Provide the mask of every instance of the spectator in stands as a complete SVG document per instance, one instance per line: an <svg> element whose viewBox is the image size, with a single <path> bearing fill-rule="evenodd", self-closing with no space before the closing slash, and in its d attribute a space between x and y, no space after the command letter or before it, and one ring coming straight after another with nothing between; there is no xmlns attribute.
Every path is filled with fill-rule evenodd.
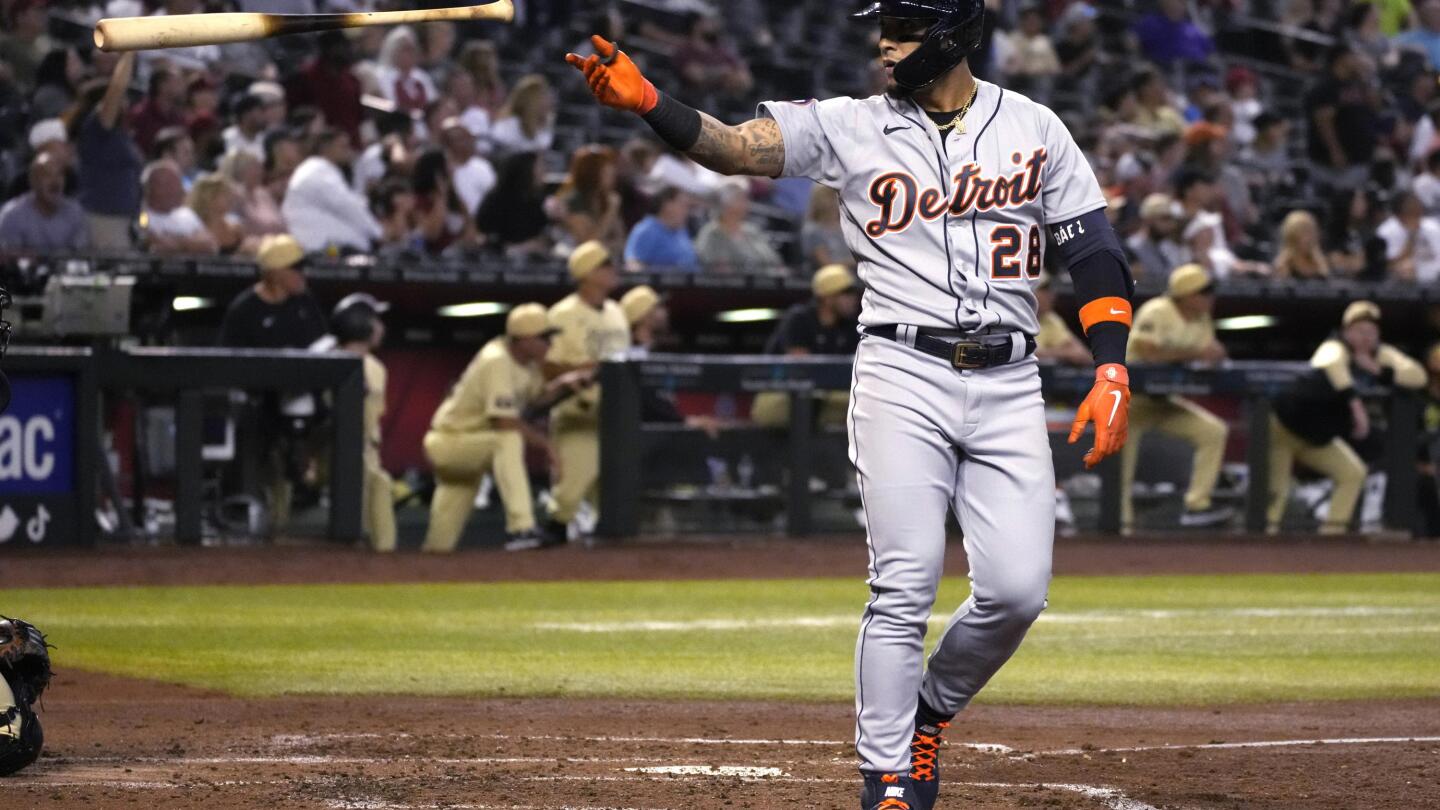
<svg viewBox="0 0 1440 810"><path fill-rule="evenodd" d="M543 257L549 254L551 245L546 235L548 220L544 210L545 189L542 163L537 152L523 152L509 156L501 164L496 185L484 198L476 215L477 227L488 243L510 257L518 259Z"/></svg>
<svg viewBox="0 0 1440 810"><path fill-rule="evenodd" d="M267 115L265 102L258 94L248 93L239 98L233 109L233 116L235 123L225 129L222 135L226 153L242 150L247 151L263 159L264 153L264 138Z"/></svg>
<svg viewBox="0 0 1440 810"><path fill-rule="evenodd" d="M1272 189L1289 180L1293 166L1288 147L1290 128L1290 121L1266 110L1254 119L1255 136L1251 142L1241 153L1237 162L1247 172L1250 183L1263 199Z"/></svg>
<svg viewBox="0 0 1440 810"><path fill-rule="evenodd" d="M859 341L857 322L860 306L860 292L858 282L848 267L841 265L829 265L816 272L811 280L812 300L790 306L768 339L765 354L798 357L817 355L854 355ZM782 392L757 393L751 409L751 419L757 425L773 428L786 428L790 422L790 394ZM836 428L845 424L849 400L847 391L828 391L816 393L818 424Z"/></svg>
<svg viewBox="0 0 1440 810"><path fill-rule="evenodd" d="M9 4L4 17L4 30L0 34L0 80L6 79L21 87L29 88L34 85L39 66L45 54L52 50L52 42L47 33L47 13L45 0L16 0Z"/></svg>
<svg viewBox="0 0 1440 810"><path fill-rule="evenodd" d="M497 175L490 162L476 153L476 138L460 117L450 116L440 124L440 139L455 194L459 199L467 222L471 222L485 196L496 185Z"/></svg>
<svg viewBox="0 0 1440 810"><path fill-rule="evenodd" d="M1304 210L1293 210L1285 217L1280 228L1280 248L1274 263L1274 275L1278 278L1326 278L1330 276L1330 266L1321 245L1318 223L1311 212Z"/></svg>
<svg viewBox="0 0 1440 810"><path fill-rule="evenodd" d="M1253 72L1242 66L1236 66L1226 72L1225 87L1228 98L1223 101L1228 104L1232 120L1229 130L1232 142L1238 147L1248 147L1255 139L1257 132L1256 120L1264 113L1263 104L1259 96L1258 80Z"/></svg>
<svg viewBox="0 0 1440 810"><path fill-rule="evenodd" d="M181 175L183 185L188 192L197 174L197 159L194 142L186 128L180 127L170 127L157 132L150 160L168 160L175 164Z"/></svg>
<svg viewBox="0 0 1440 810"><path fill-rule="evenodd" d="M220 163L219 172L231 183L236 197L234 210L238 218L239 226L247 237L255 237L284 232L285 226L280 208L263 182L264 176L262 161L246 150L228 154Z"/></svg>
<svg viewBox="0 0 1440 810"><path fill-rule="evenodd" d="M493 43L487 40L470 40L463 46L458 60L461 67L472 77L476 99L479 105L490 114L492 121L498 116L508 95L508 91L500 73L497 51Z"/></svg>
<svg viewBox="0 0 1440 810"><path fill-rule="evenodd" d="M1183 117L1171 101L1169 87L1163 75L1153 68L1145 67L1137 72L1131 82L1135 106L1128 122L1154 136L1165 135L1180 135L1185 125Z"/></svg>
<svg viewBox="0 0 1440 810"><path fill-rule="evenodd" d="M64 194L65 168L60 159L47 152L40 152L32 159L29 170L29 191L8 201L0 209L0 251L26 252L31 251L79 251L89 246L89 230L84 211L78 203Z"/></svg>
<svg viewBox="0 0 1440 810"><path fill-rule="evenodd" d="M1215 180L1219 194L1217 201L1226 221L1228 235L1238 237L1258 219L1259 213L1254 204L1248 180L1243 171L1232 159L1232 144L1227 130L1223 127L1207 121L1200 121L1190 126L1183 137L1187 147L1185 167Z"/></svg>
<svg viewBox="0 0 1440 810"><path fill-rule="evenodd" d="M292 174L281 208L287 225L297 241L308 251L319 251L329 248L367 251L382 232L379 224L370 213L365 198L347 186L343 172L354 158L349 136L338 130L327 130L316 139L314 151Z"/></svg>
<svg viewBox="0 0 1440 810"><path fill-rule="evenodd" d="M1430 284L1440 279L1440 221L1425 215L1423 205L1413 192L1406 191L1396 196L1392 215L1379 226L1376 233L1385 243L1389 279Z"/></svg>
<svg viewBox="0 0 1440 810"><path fill-rule="evenodd" d="M32 120L58 117L73 104L81 84L87 75L87 67L75 47L65 46L50 51L40 62L36 70L33 92L30 97L30 114Z"/></svg>
<svg viewBox="0 0 1440 810"><path fill-rule="evenodd" d="M66 114L66 125L70 139L76 146L78 160L79 200L86 211L92 248L103 251L122 251L131 247L130 226L140 210L140 178L143 165L143 154L121 119L126 91L134 71L135 52L127 52L118 57L109 83L100 81L85 88L77 104Z"/></svg>
<svg viewBox="0 0 1440 810"><path fill-rule="evenodd" d="M216 242L195 211L185 204L185 193L179 168L173 162L162 160L149 163L142 175L143 204L139 220L142 242L148 252L162 255L213 254L219 250Z"/></svg>
<svg viewBox="0 0 1440 810"><path fill-rule="evenodd" d="M637 135L626 141L617 154L617 186L621 199L621 212L622 224L626 233L647 215L651 207L651 199L648 190L648 174L659 155L659 150L650 138Z"/></svg>
<svg viewBox="0 0 1440 810"><path fill-rule="evenodd" d="M414 192L416 228L424 248L430 255L441 255L452 248L463 249L476 247L478 238L473 217L455 191L445 154L436 148L422 153L415 162L411 177L411 186Z"/></svg>
<svg viewBox="0 0 1440 810"><path fill-rule="evenodd" d="M260 241L254 238L248 240L239 218L235 213L238 203L238 196L230 180L221 173L208 173L198 178L191 188L187 198L187 205L199 218L209 233L221 255L229 255L237 253L252 253Z"/></svg>
<svg viewBox="0 0 1440 810"><path fill-rule="evenodd" d="M753 78L745 61L726 39L720 19L713 14L696 14L691 21L688 40L674 55L673 63L687 90L696 98L737 98L747 94L753 85Z"/></svg>
<svg viewBox="0 0 1440 810"><path fill-rule="evenodd" d="M185 85L180 75L166 68L156 68L150 74L147 96L132 108L130 116L130 127L138 144L145 153L151 153L157 133L169 127L182 127L187 124L183 107L185 96Z"/></svg>
<svg viewBox="0 0 1440 810"><path fill-rule="evenodd" d="M1182 173L1176 184L1185 218L1187 223L1181 237L1187 249L1187 261L1198 264L1214 277L1223 279L1233 274L1263 275L1269 273L1269 267L1262 263L1239 258L1230 248L1225 234L1221 215L1215 211L1219 206L1220 200L1218 186L1210 177L1198 171L1188 170Z"/></svg>
<svg viewBox="0 0 1440 810"><path fill-rule="evenodd" d="M1214 50L1214 42L1189 17L1186 0L1159 0L1158 9L1144 16L1135 24L1134 32L1145 58L1167 69L1176 62L1202 62L1208 59Z"/></svg>
<svg viewBox="0 0 1440 810"><path fill-rule="evenodd" d="M1359 2L1351 5L1345 14L1341 36L1343 42L1366 57L1372 66L1381 66L1389 63L1393 47L1381 27L1381 3ZM1409 0L1402 0L1407 6Z"/></svg>
<svg viewBox="0 0 1440 810"><path fill-rule="evenodd" d="M1384 278L1387 264L1385 241L1374 232L1375 219L1384 211L1376 211L1382 204L1372 199L1369 191L1358 189L1346 194L1334 195L1327 224L1325 245L1329 264L1338 273L1347 276L1374 279Z"/></svg>
<svg viewBox="0 0 1440 810"><path fill-rule="evenodd" d="M810 271L832 264L841 264L854 267L854 258L846 243L840 226L839 195L835 190L820 184L813 185L805 220L801 230L801 243L806 263L805 270Z"/></svg>
<svg viewBox="0 0 1440 810"><path fill-rule="evenodd" d="M1323 534L1340 534L1348 532L1356 503L1366 479L1366 465L1345 439L1362 442L1370 435L1370 421L1364 404L1354 389L1357 380L1412 389L1424 388L1428 379L1424 367L1394 347L1380 342L1380 309L1370 301L1355 301L1343 313L1340 334L1321 343L1310 360L1312 371L1301 377L1275 402L1270 422L1268 530L1277 532L1288 500L1295 461L1327 476L1335 483L1326 515L1319 531Z"/></svg>
<svg viewBox="0 0 1440 810"><path fill-rule="evenodd" d="M1193 445L1195 457L1180 523L1181 527L1213 527L1227 522L1234 511L1213 505L1212 496L1221 468L1228 431L1225 422L1184 397L1135 394L1131 401L1130 438L1122 453L1122 522L1127 531L1135 526L1131 492L1141 439L1145 431L1155 429ZM1132 363L1220 363L1228 357L1224 347L1217 341L1212 320L1215 284L1210 274L1196 264L1177 267L1168 280L1166 294L1147 301L1136 313L1127 359Z"/></svg>
<svg viewBox="0 0 1440 810"><path fill-rule="evenodd" d="M286 130L277 130L267 135L265 141L266 152L264 168L266 188L276 201L283 201L291 177L305 156L299 137L293 132Z"/></svg>
<svg viewBox="0 0 1440 810"><path fill-rule="evenodd" d="M374 551L385 553L392 552L396 549L396 530L392 491L393 481L382 465L380 454L381 444L381 421L386 407L387 369L374 353L383 342L385 330L380 313L370 303L358 302L336 310L330 324L338 350L362 357L365 388L363 419L364 431L362 455L365 473L362 494L362 527Z"/></svg>
<svg viewBox="0 0 1440 810"><path fill-rule="evenodd" d="M381 254L404 253L411 249L415 240L416 216L416 198L408 180L401 178L387 178L379 183L370 193L370 203L372 211L383 227Z"/></svg>
<svg viewBox="0 0 1440 810"><path fill-rule="evenodd" d="M451 67L450 60L457 38L456 29L454 23L446 21L428 23L419 27L418 31L421 42L421 67L433 76L449 71Z"/></svg>
<svg viewBox="0 0 1440 810"><path fill-rule="evenodd" d="M360 145L360 128L364 115L361 99L362 94L360 81L352 71L354 56L350 38L345 31L329 31L318 35L319 54L290 79L286 86L287 101L291 107L310 106L321 110L327 125L346 133L356 147Z"/></svg>
<svg viewBox="0 0 1440 810"><path fill-rule="evenodd" d="M1411 189L1419 199L1427 216L1435 216L1440 215L1440 148L1429 154L1425 161L1425 170L1417 175L1413 180Z"/></svg>
<svg viewBox="0 0 1440 810"><path fill-rule="evenodd" d="M400 26L391 30L386 36L382 45L376 77L381 96L394 104L396 111L413 115L424 112L427 106L439 96L431 76L419 66L420 54L419 44L413 29L407 26Z"/></svg>
<svg viewBox="0 0 1440 810"><path fill-rule="evenodd" d="M506 318L506 334L487 343L474 357L435 414L424 438L424 451L436 474L436 489L431 502L430 519L422 551L445 554L455 549L472 509L483 476L492 475L506 512L507 550L524 550L565 543L566 536L542 533L537 526L524 455L527 446L545 453L552 468L560 468L559 457L547 436L527 420L530 414L582 386L585 374L559 375L547 384L540 368L556 334L542 305L531 303L515 307Z"/></svg>
<svg viewBox="0 0 1440 810"><path fill-rule="evenodd" d="M1179 240L1181 219L1183 211L1179 203L1165 193L1154 193L1143 199L1140 208L1141 227L1127 239L1126 245L1133 258L1132 270L1136 275L1163 281L1168 278L1171 271L1185 261L1185 249Z"/></svg>
<svg viewBox="0 0 1440 810"><path fill-rule="evenodd" d="M1356 187L1366 179L1368 163L1375 149L1379 133L1382 129L1376 93L1356 52L1345 45L1338 45L1329 54L1327 72L1318 79L1306 96L1304 107L1308 112L1308 152L1318 178L1324 184L1347 189Z"/></svg>
<svg viewBox="0 0 1440 810"><path fill-rule="evenodd" d="M386 176L408 176L422 143L415 133L415 121L408 115L396 111L382 114L375 123L378 138L364 149L354 163L351 173L352 186L358 193L367 194Z"/></svg>
<svg viewBox="0 0 1440 810"><path fill-rule="evenodd" d="M1415 6L1414 13L1415 27L1400 34L1393 39L1398 47L1418 50L1425 55L1431 68L1440 70L1440 0L1422 0Z"/></svg>
<svg viewBox="0 0 1440 810"><path fill-rule="evenodd" d="M1042 361L1048 360L1070 366L1089 366L1093 361L1090 349L1070 329L1063 318L1054 308L1053 277L1044 272L1035 290L1039 328L1036 338L1035 356Z"/></svg>
<svg viewBox="0 0 1440 810"><path fill-rule="evenodd" d="M691 204L690 195L678 189L668 187L655 197L655 212L637 224L628 237L625 250L625 261L632 270L663 270L687 272L697 272L700 267L687 227Z"/></svg>
<svg viewBox="0 0 1440 810"><path fill-rule="evenodd" d="M546 379L557 380L573 374L592 375L601 361L630 348L630 327L619 304L611 298L620 283L615 261L604 244L592 240L577 247L566 264L577 290L549 309L549 324L559 330L544 363ZM567 539L569 525L575 518L583 502L588 501L598 513L599 451L598 430L600 387L591 385L556 407L550 419L551 440L559 458L559 474L551 489L556 504L546 531L552 538Z"/></svg>
<svg viewBox="0 0 1440 810"><path fill-rule="evenodd" d="M551 147L554 137L555 103L554 90L542 75L532 74L524 77L517 82L500 112L490 134L496 154L507 155L523 152L545 152Z"/></svg>
<svg viewBox="0 0 1440 810"><path fill-rule="evenodd" d="M491 119L489 110L480 104L473 77L468 71L458 68L452 68L446 75L443 86L445 98L451 99L456 106L458 119L474 140L473 151L479 155L488 155L493 147L490 139Z"/></svg>
<svg viewBox="0 0 1440 810"><path fill-rule="evenodd" d="M1314 38L1318 35L1328 37L1329 32L1318 12L1317 5L1313 0L1289 0L1280 16L1281 33L1279 42L1286 64L1295 71L1306 73L1313 72L1322 64L1324 56L1324 46Z"/></svg>
<svg viewBox="0 0 1440 810"><path fill-rule="evenodd" d="M191 121L198 117L214 117L219 115L219 96L218 89L214 81L206 74L201 73L192 78L187 86L186 95L186 107L187 115Z"/></svg>
<svg viewBox="0 0 1440 810"><path fill-rule="evenodd" d="M786 269L778 253L770 243L770 237L756 225L748 221L751 204L748 185L732 183L726 186L709 222L702 227L695 241L694 248L699 260L707 270L722 272L785 275Z"/></svg>
<svg viewBox="0 0 1440 810"><path fill-rule="evenodd" d="M565 243L570 247L596 240L602 242L612 253L619 253L623 248L625 237L624 225L621 219L621 201L617 185L618 177L614 150L609 147L592 144L579 147L571 158L569 172L554 196L547 201L547 210L551 218L559 223L565 235Z"/></svg>
<svg viewBox="0 0 1440 810"><path fill-rule="evenodd" d="M1053 44L1045 28L1044 10L1041 6L1030 4L1020 9L1017 29L1008 36L1008 57L1001 69L1007 80L1017 91L1029 93L1044 97L1048 92L1048 82L1060 71L1060 63Z"/></svg>
<svg viewBox="0 0 1440 810"><path fill-rule="evenodd" d="M1076 83L1089 77L1093 69L1101 61L1094 21L1098 13L1093 5L1083 1L1069 4L1057 22L1060 34L1055 43L1055 52L1060 65L1061 79Z"/></svg>

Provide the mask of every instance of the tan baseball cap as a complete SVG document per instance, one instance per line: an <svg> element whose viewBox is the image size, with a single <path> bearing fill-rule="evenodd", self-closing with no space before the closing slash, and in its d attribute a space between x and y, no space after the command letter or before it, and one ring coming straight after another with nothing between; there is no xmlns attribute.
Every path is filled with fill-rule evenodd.
<svg viewBox="0 0 1440 810"><path fill-rule="evenodd" d="M1170 195L1162 193L1152 193L1144 198L1140 207L1140 215L1143 220L1151 220L1166 216L1179 219L1183 212L1180 206Z"/></svg>
<svg viewBox="0 0 1440 810"><path fill-rule="evenodd" d="M633 326L648 315L658 305L660 298L654 289L647 285L641 285L630 290L620 299L620 305L629 324Z"/></svg>
<svg viewBox="0 0 1440 810"><path fill-rule="evenodd" d="M595 270L611 260L610 252L601 241L593 240L577 246L568 259L568 270L573 280L578 281L582 280Z"/></svg>
<svg viewBox="0 0 1440 810"><path fill-rule="evenodd" d="M1347 327L1358 321L1367 320L1379 323L1381 319L1381 311L1376 303L1366 300L1359 300L1348 305L1343 314L1341 322L1342 328Z"/></svg>
<svg viewBox="0 0 1440 810"><path fill-rule="evenodd" d="M812 292L817 297L824 297L838 294L857 287L856 278L846 266L838 264L832 264L821 268L815 273L812 279Z"/></svg>
<svg viewBox="0 0 1440 810"><path fill-rule="evenodd" d="M277 234L264 237L257 250L257 261L262 271L268 271L292 267L304 259L305 252L298 242L288 234Z"/></svg>
<svg viewBox="0 0 1440 810"><path fill-rule="evenodd" d="M1190 263L1176 268L1169 276L1166 293L1170 298L1177 298L1197 293L1211 285L1212 281L1210 275L1200 264Z"/></svg>
<svg viewBox="0 0 1440 810"><path fill-rule="evenodd" d="M511 310L507 317L506 326L506 334L510 337L523 338L554 334L557 330L550 325L547 311L545 307L537 303L524 303Z"/></svg>

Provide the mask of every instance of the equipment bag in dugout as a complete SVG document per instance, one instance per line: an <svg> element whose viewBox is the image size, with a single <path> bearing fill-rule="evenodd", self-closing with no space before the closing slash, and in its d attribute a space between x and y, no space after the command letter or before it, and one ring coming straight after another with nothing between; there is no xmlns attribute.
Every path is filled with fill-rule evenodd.
<svg viewBox="0 0 1440 810"><path fill-rule="evenodd" d="M20 620L0 617L0 777L13 774L38 759L43 747L43 730L33 707L42 695L52 676L48 647L45 637L35 626Z"/></svg>

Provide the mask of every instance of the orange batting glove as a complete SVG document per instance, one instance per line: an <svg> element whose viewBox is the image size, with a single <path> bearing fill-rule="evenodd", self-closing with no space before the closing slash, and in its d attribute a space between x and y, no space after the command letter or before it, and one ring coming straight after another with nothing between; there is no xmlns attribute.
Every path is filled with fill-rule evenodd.
<svg viewBox="0 0 1440 810"><path fill-rule="evenodd" d="M645 79L633 61L612 43L597 34L590 37L596 54L586 57L567 52L566 61L582 71L592 92L600 103L613 108L644 115L652 110L658 103L658 94L652 83Z"/></svg>
<svg viewBox="0 0 1440 810"><path fill-rule="evenodd" d="M1126 367L1116 362L1097 367L1095 384L1079 408L1069 436L1069 443L1076 443L1084 432L1086 424L1093 420L1095 425L1095 444L1083 457L1088 470L1105 458L1119 451L1125 444L1128 434L1128 411L1131 395Z"/></svg>

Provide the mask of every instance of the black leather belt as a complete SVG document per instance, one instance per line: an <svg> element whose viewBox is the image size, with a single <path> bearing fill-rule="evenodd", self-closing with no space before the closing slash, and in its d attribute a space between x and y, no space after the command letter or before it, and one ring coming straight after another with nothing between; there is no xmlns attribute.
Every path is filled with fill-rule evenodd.
<svg viewBox="0 0 1440 810"><path fill-rule="evenodd" d="M922 352L945 360L957 369L975 369L993 367L1017 361L1032 354L1036 346L1034 337L1018 332L983 335L973 335L951 330L929 330L907 325L886 325L864 328L865 334L898 342Z"/></svg>

